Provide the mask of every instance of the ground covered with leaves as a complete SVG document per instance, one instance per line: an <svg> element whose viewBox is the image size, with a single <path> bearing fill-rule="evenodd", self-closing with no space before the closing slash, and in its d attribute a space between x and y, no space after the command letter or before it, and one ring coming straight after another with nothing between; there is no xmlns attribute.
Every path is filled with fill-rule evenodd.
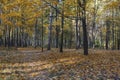
<svg viewBox="0 0 120 80"><path fill-rule="evenodd" d="M57 50L47 51L41 52L38 48L37 50L27 49L20 49L18 50L7 51L1 50L0 53L0 80L120 80L120 51L115 50L115 51L108 50L110 51L102 50L89 50L89 54L90 53L88 56L84 56L82 50L72 50L74 49L69 50L65 49L63 53L59 53Z"/></svg>

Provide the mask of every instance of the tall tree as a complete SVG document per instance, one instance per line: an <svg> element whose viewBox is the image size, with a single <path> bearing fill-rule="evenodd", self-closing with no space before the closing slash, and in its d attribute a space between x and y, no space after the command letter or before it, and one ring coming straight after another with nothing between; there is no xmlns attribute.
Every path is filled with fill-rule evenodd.
<svg viewBox="0 0 120 80"><path fill-rule="evenodd" d="M48 30L49 28L48 39L48 46L47 50L51 50L51 44L52 40L51 42L52 38L52 28L53 16L53 11L51 7L49 17L49 25Z"/></svg>
<svg viewBox="0 0 120 80"><path fill-rule="evenodd" d="M62 8L61 21L61 37L60 48L60 52L63 52L63 41L64 29L63 31L64 25L64 1L62 4Z"/></svg>
<svg viewBox="0 0 120 80"><path fill-rule="evenodd" d="M84 51L84 55L88 55L88 42L87 29L86 16L86 0L82 0L82 2L80 2L80 0L78 2L78 3L81 8L82 8L82 21L83 35L83 43Z"/></svg>

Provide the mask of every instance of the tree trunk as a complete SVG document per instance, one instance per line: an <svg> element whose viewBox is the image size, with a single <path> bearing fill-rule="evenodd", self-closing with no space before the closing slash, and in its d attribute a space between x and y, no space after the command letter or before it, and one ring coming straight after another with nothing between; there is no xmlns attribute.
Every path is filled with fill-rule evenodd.
<svg viewBox="0 0 120 80"><path fill-rule="evenodd" d="M41 44L42 50L43 53L43 34L44 36L43 31L44 33L43 28L43 15L42 18L42 22L41 20L42 24L41 23L42 27L42 41L41 43L42 45Z"/></svg>
<svg viewBox="0 0 120 80"><path fill-rule="evenodd" d="M83 41L84 51L84 55L88 55L88 43L87 32L86 19L86 7L85 9L86 5L86 0L83 0L83 5L84 3L82 14L82 21L83 33Z"/></svg>
<svg viewBox="0 0 120 80"><path fill-rule="evenodd" d="M60 52L63 52L63 39L64 29L63 31L64 23L64 11L62 11L62 15L61 24L61 39L60 48Z"/></svg>
<svg viewBox="0 0 120 80"><path fill-rule="evenodd" d="M37 46L37 38L36 40L37 36L37 29L38 19L36 18L35 26L34 28L33 41L33 45L35 49Z"/></svg>
<svg viewBox="0 0 120 80"><path fill-rule="evenodd" d="M78 33L79 35L78 26L78 13L77 11L76 22L76 49L79 49L79 36Z"/></svg>
<svg viewBox="0 0 120 80"><path fill-rule="evenodd" d="M115 28L114 23L114 10L113 8L112 15L112 50L116 49L115 48L115 41L114 38L115 40L114 35L114 26Z"/></svg>
<svg viewBox="0 0 120 80"><path fill-rule="evenodd" d="M96 19L97 9L96 0L94 0L94 11L93 15L94 13L93 17L93 21L92 34L92 48L96 47L95 46L95 35L94 35L96 24Z"/></svg>
<svg viewBox="0 0 120 80"><path fill-rule="evenodd" d="M51 8L50 11L49 21L49 25L48 29L49 27L48 39L48 46L47 50L51 50L51 44L52 40L51 42L52 38L52 25L53 19L52 21L53 17L53 12Z"/></svg>
<svg viewBox="0 0 120 80"><path fill-rule="evenodd" d="M110 21L106 21L106 50L110 49L109 48L109 36L110 34L109 35L110 31L109 28L110 30Z"/></svg>

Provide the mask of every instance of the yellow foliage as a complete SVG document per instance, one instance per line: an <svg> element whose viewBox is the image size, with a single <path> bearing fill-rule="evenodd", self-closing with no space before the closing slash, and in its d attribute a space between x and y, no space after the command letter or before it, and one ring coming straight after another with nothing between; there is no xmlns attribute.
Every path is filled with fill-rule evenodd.
<svg viewBox="0 0 120 80"><path fill-rule="evenodd" d="M67 23L64 27L64 28L65 31L69 31L70 29L69 23L68 25Z"/></svg>
<svg viewBox="0 0 120 80"><path fill-rule="evenodd" d="M13 23L11 21L5 20L4 23L5 24L9 26L13 26Z"/></svg>
<svg viewBox="0 0 120 80"><path fill-rule="evenodd" d="M16 12L12 12L8 14L8 17L21 17L21 13Z"/></svg>
<svg viewBox="0 0 120 80"><path fill-rule="evenodd" d="M22 26L22 22L21 21L17 21L15 25L18 26Z"/></svg>
<svg viewBox="0 0 120 80"><path fill-rule="evenodd" d="M50 1L53 5L57 5L58 3L58 1L56 0L51 0L53 1Z"/></svg>
<svg viewBox="0 0 120 80"><path fill-rule="evenodd" d="M108 9L112 9L120 6L120 1L113 1L109 3L105 6L105 10Z"/></svg>

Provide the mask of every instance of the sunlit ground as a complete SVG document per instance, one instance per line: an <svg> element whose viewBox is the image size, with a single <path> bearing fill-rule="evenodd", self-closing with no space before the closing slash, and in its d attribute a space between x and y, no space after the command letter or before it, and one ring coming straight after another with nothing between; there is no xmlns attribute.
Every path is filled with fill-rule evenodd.
<svg viewBox="0 0 120 80"><path fill-rule="evenodd" d="M90 53L88 56L84 56L82 50L78 50L70 49L72 50L66 49L65 48L64 53L59 53L58 50L47 51L41 52L41 50L37 49L38 50L30 49L18 49L20 50L2 51L1 49L0 56L0 80L51 80L49 79L56 80L71 80L69 79L78 80L107 80L107 79L111 80L120 79L120 51L114 50L116 51L114 51L108 50L110 51L102 50L89 50L89 54Z"/></svg>

